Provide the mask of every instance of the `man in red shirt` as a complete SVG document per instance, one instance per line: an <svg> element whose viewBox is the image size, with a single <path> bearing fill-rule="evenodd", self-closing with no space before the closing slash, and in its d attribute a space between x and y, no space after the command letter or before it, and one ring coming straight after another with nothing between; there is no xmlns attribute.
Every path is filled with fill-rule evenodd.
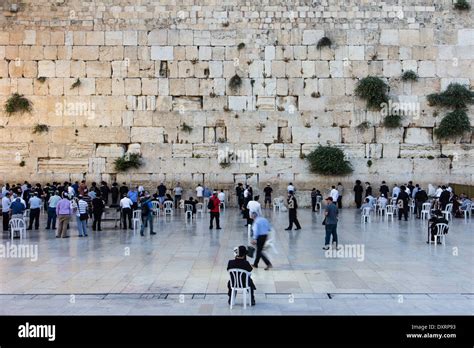
<svg viewBox="0 0 474 348"><path fill-rule="evenodd" d="M217 196L217 191L214 191L213 194L209 200L208 207L208 208L210 212L210 229L213 229L213 221L215 218L216 222L216 229L221 229L219 220L220 210L220 201Z"/></svg>

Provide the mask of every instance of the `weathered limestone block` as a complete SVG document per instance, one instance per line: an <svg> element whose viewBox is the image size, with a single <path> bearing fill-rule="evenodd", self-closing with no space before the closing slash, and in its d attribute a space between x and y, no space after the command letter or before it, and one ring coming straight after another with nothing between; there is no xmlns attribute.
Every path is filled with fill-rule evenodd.
<svg viewBox="0 0 474 348"><path fill-rule="evenodd" d="M457 44L460 45L474 45L474 29L460 29L457 31L458 39Z"/></svg>
<svg viewBox="0 0 474 348"><path fill-rule="evenodd" d="M360 129L352 127L350 128L341 128L343 143L357 143L361 144L371 143L375 142L375 131L374 127L370 127L366 129Z"/></svg>
<svg viewBox="0 0 474 348"><path fill-rule="evenodd" d="M163 143L163 137L164 129L159 127L131 127L131 141L140 143L144 142L151 143Z"/></svg>
<svg viewBox="0 0 474 348"><path fill-rule="evenodd" d="M172 145L172 157L175 158L191 158L193 153L193 145L191 144L181 144L175 143L173 144Z"/></svg>
<svg viewBox="0 0 474 348"><path fill-rule="evenodd" d="M87 158L83 159L56 159L42 158L38 158L38 172L43 173L81 173L86 172L90 169L89 166L89 162ZM98 169L106 169L102 167Z"/></svg>
<svg viewBox="0 0 474 348"><path fill-rule="evenodd" d="M38 75L42 77L56 77L55 67L55 63L52 61L39 61L38 64Z"/></svg>
<svg viewBox="0 0 474 348"><path fill-rule="evenodd" d="M101 62L91 61L86 63L86 73L87 77L110 77L111 75L111 66L109 62Z"/></svg>
<svg viewBox="0 0 474 348"><path fill-rule="evenodd" d="M432 128L407 128L405 136L404 142L408 144L429 144L433 142L433 135Z"/></svg>
<svg viewBox="0 0 474 348"><path fill-rule="evenodd" d="M383 45L394 45L398 46L399 44L399 34L398 30L394 29L382 29L380 35L380 44Z"/></svg>
<svg viewBox="0 0 474 348"><path fill-rule="evenodd" d="M97 46L73 46L72 53L72 59L77 60L97 60L99 57L99 47Z"/></svg>
<svg viewBox="0 0 474 348"><path fill-rule="evenodd" d="M430 157L437 158L440 156L440 145L418 145L404 144L400 144L400 158L432 158Z"/></svg>
<svg viewBox="0 0 474 348"><path fill-rule="evenodd" d="M302 44L305 45L316 45L320 39L324 36L324 31L322 30L305 30L303 31Z"/></svg>
<svg viewBox="0 0 474 348"><path fill-rule="evenodd" d="M381 145L383 145L382 152L382 157L385 158L398 158L400 155L400 144L396 143L385 143Z"/></svg>
<svg viewBox="0 0 474 348"><path fill-rule="evenodd" d="M125 149L123 145L119 144L100 144L102 145L98 145L96 151L95 156L98 157L120 157L124 155L125 153Z"/></svg>
<svg viewBox="0 0 474 348"><path fill-rule="evenodd" d="M199 144L193 144L192 147L192 156L195 158L217 158L218 154L218 148L217 144L203 143Z"/></svg>
<svg viewBox="0 0 474 348"><path fill-rule="evenodd" d="M403 138L403 132L404 132L403 128L394 128L394 129L383 127L377 127L376 130L376 141L379 143L393 143L398 144L402 142Z"/></svg>
<svg viewBox="0 0 474 348"><path fill-rule="evenodd" d="M427 159L421 158L413 161L413 176L421 176L425 182L427 181L429 182L434 179L439 181L439 175L443 175L448 176L450 173L450 158L441 158ZM436 170L432 169L436 168Z"/></svg>

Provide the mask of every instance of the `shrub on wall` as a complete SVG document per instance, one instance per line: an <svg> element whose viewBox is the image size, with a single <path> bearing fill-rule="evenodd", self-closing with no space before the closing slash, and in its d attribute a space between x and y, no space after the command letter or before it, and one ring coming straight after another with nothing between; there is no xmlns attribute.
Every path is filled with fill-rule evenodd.
<svg viewBox="0 0 474 348"><path fill-rule="evenodd" d="M14 94L10 96L6 102L5 106L5 110L8 115L18 112L31 112L32 110L32 103L25 97L24 96L17 93L14 93Z"/></svg>
<svg viewBox="0 0 474 348"><path fill-rule="evenodd" d="M402 126L401 120L402 122L402 117L399 115L388 115L387 117L386 115L383 121L383 125L388 128L398 128Z"/></svg>
<svg viewBox="0 0 474 348"><path fill-rule="evenodd" d="M331 47L332 43L332 41L327 37L323 37L318 41L317 46L317 48L320 49L323 47Z"/></svg>
<svg viewBox="0 0 474 348"><path fill-rule="evenodd" d="M345 160L345 156L343 151L335 147L327 146L320 146L314 150L306 156L306 158L309 164L309 168L312 173L320 174L325 175L345 175L351 173L353 170L351 165L349 161Z"/></svg>
<svg viewBox="0 0 474 348"><path fill-rule="evenodd" d="M467 0L457 0L454 4L454 8L458 10L469 10L471 7Z"/></svg>
<svg viewBox="0 0 474 348"><path fill-rule="evenodd" d="M418 80L418 76L414 71L410 70L403 72L401 79L404 81L416 81Z"/></svg>
<svg viewBox="0 0 474 348"><path fill-rule="evenodd" d="M142 160L142 158L140 154L127 154L123 156L116 159L114 163L116 172L121 172L126 171L131 168L138 168L142 166L143 165Z"/></svg>
<svg viewBox="0 0 474 348"><path fill-rule="evenodd" d="M48 132L49 131L49 127L47 125L43 124L36 124L33 128L33 134L40 134L44 132Z"/></svg>
<svg viewBox="0 0 474 348"><path fill-rule="evenodd" d="M467 132L471 131L471 127L469 119L465 111L460 109L457 109L452 112L448 113L442 120L439 125L435 130L435 134L438 138L445 139L463 135L466 131Z"/></svg>
<svg viewBox="0 0 474 348"><path fill-rule="evenodd" d="M357 83L355 91L356 96L366 100L366 104L368 109L375 109L379 110L382 106L380 105L388 101L387 90L388 92L388 85L381 79L377 77L373 76L369 76L362 79Z"/></svg>
<svg viewBox="0 0 474 348"><path fill-rule="evenodd" d="M439 106L458 109L462 109L466 108L468 104L474 104L474 92L472 92L463 85L456 83L450 83L444 92L438 93L429 94L427 97L430 106Z"/></svg>
<svg viewBox="0 0 474 348"><path fill-rule="evenodd" d="M229 86L231 90L235 91L241 86L242 82L241 77L236 74L230 79L229 84Z"/></svg>

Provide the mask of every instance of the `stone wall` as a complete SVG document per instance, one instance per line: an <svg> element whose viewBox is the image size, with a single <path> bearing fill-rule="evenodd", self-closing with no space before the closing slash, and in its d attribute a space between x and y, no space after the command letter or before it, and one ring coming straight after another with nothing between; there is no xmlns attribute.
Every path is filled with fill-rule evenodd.
<svg viewBox="0 0 474 348"><path fill-rule="evenodd" d="M411 179L422 184L448 182L472 184L474 177L474 148L471 134L451 141L437 141L432 132L446 112L427 106L425 95L443 90L450 82L460 82L472 87L474 83L474 46L473 11L454 11L451 0L379 1L297 1L185 0L135 1L33 0L21 1L18 12L9 12L10 5L19 1L7 0L0 9L0 105L14 92L22 93L34 103L34 112L9 115L0 110L0 173L3 181L92 180L142 182L151 187L164 180L170 185L178 180L191 187L199 182L226 188L245 180L261 187L269 181L282 190L290 180L302 190L318 187L324 190L341 180L348 188L356 178L378 185L381 180L401 184ZM369 75L380 76L390 85L390 99L415 104L421 113L405 117L401 129L388 129L380 125L381 113L367 112L364 101L354 96L354 87L358 80ZM345 177L324 177L309 173L303 157L319 144L332 144L343 149L355 169L352 175ZM113 161L127 152L142 153L145 165L137 170L116 174ZM238 153L237 161L222 169L218 157L219 153ZM402 82L400 76L405 70L414 70L420 77L417 82ZM332 46L319 49L315 45L324 36L331 38ZM241 86L235 91L228 84L235 74L241 77ZM49 132L32 134L34 124L47 124ZM364 121L371 122L368 129L356 128ZM474 119L471 107L469 114L472 125ZM183 129L183 124L191 126L190 132ZM80 87L71 87L78 78Z"/></svg>

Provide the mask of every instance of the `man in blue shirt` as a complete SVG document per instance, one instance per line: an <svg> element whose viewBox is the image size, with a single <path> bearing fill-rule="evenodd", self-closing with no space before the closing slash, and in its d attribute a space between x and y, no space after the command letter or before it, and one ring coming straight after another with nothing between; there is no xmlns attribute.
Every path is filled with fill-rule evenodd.
<svg viewBox="0 0 474 348"><path fill-rule="evenodd" d="M132 202L132 210L135 210L138 206L138 191L135 189L137 188L132 188L128 193L127 195L128 197Z"/></svg>
<svg viewBox="0 0 474 348"><path fill-rule="evenodd" d="M144 236L144 230L147 224L149 225L150 233L150 235L154 235L156 234L153 230L153 221L152 206L150 194L145 197L141 198L141 213L142 223L140 232L141 236Z"/></svg>
<svg viewBox="0 0 474 348"><path fill-rule="evenodd" d="M268 270L273 267L271 263L267 257L263 253L263 248L267 239L268 234L271 229L270 223L264 217L260 216L255 212L252 212L250 216L254 221L252 228L253 232L253 239L251 243L256 246L256 257L253 265L251 266L254 268L258 268L258 264L261 257L266 265L265 270Z"/></svg>
<svg viewBox="0 0 474 348"><path fill-rule="evenodd" d="M40 208L42 204L42 200L39 198L37 193L35 192L31 198L29 199L30 213L30 217L28 230L32 230L33 222L35 223L35 230L39 229Z"/></svg>
<svg viewBox="0 0 474 348"><path fill-rule="evenodd" d="M20 197L16 197L14 201L12 203L10 207L12 218L15 217L23 218L23 214L26 208L24 204L21 202L21 198Z"/></svg>

